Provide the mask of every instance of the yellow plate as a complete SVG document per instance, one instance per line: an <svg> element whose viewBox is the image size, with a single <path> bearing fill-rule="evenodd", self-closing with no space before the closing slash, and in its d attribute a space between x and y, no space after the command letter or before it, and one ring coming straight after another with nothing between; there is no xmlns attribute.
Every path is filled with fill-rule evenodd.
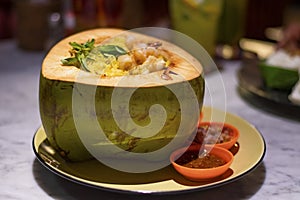
<svg viewBox="0 0 300 200"><path fill-rule="evenodd" d="M225 122L233 125L239 129L240 133L240 137L238 140L239 149L235 155L234 160L229 170L223 175L215 179L201 182L192 182L185 179L174 170L171 165L157 171L139 174L134 174L117 171L102 164L98 160L85 161L87 162L74 163L63 160L49 145L46 139L46 135L42 127L38 129L33 138L33 149L38 160L47 168L54 173L74 182L93 187L117 192L138 193L148 193L163 194L185 192L190 191L201 190L223 185L236 180L242 177L256 168L263 159L266 149L265 142L259 131L252 125L243 119L227 112ZM212 112L219 115L226 114L222 111L207 107L203 108L204 117L203 121L209 121Z"/></svg>

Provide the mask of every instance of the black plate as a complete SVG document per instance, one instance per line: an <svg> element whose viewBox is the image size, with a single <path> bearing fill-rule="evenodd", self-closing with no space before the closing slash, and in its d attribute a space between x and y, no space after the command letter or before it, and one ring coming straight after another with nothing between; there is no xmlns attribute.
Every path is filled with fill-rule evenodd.
<svg viewBox="0 0 300 200"><path fill-rule="evenodd" d="M289 101L288 96L291 92L290 90L278 90L267 88L264 83L261 73L258 66L258 60L243 60L241 69L238 72L239 87L239 91L241 95L245 100L254 105L258 107L274 114L293 119L300 121L300 106L293 103Z"/></svg>

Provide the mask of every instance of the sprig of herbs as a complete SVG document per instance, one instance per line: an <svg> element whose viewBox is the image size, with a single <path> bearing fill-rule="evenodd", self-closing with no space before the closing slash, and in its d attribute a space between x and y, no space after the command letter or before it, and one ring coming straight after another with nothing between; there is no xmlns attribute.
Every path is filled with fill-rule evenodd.
<svg viewBox="0 0 300 200"><path fill-rule="evenodd" d="M83 60L91 51L91 50L96 47L94 45L95 41L94 39L90 39L92 40L88 40L86 43L82 43L80 44L76 42L71 42L69 43L72 48L69 52L70 52L71 57L63 59L61 61L64 66L75 66L79 68L82 66L83 66Z"/></svg>
<svg viewBox="0 0 300 200"><path fill-rule="evenodd" d="M112 45L103 45L96 47L95 46L95 41L96 40L92 39L85 42L87 43L82 43L80 44L76 42L71 42L69 43L72 48L69 52L70 52L71 57L66 58L61 60L62 64L65 66L75 66L79 68L82 67L84 70L89 71L87 66L86 65L85 59L91 51L95 48L105 57L113 56L117 58L121 55L127 54L128 52L121 47L120 46Z"/></svg>

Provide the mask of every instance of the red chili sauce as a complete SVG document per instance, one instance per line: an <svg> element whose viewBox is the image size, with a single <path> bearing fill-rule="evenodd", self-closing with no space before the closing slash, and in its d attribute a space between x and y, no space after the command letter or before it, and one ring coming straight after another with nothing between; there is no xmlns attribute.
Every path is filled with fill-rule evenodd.
<svg viewBox="0 0 300 200"><path fill-rule="evenodd" d="M206 143L209 144L222 143L230 141L233 136L233 130L228 127L224 126L222 127L219 125L206 125L198 127L197 134L194 141L202 145L204 138L206 139Z"/></svg>
<svg viewBox="0 0 300 200"><path fill-rule="evenodd" d="M191 168L199 168L203 169L208 168L213 168L224 165L226 162L221 158L217 156L212 154L208 154L205 156L200 158L198 155L198 151L186 151L182 156L178 158L175 162L180 165Z"/></svg>

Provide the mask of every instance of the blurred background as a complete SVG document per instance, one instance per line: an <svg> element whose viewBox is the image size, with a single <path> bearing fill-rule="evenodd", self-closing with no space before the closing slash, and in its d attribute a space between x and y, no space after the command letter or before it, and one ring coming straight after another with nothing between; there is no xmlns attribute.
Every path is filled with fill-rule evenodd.
<svg viewBox="0 0 300 200"><path fill-rule="evenodd" d="M267 0L158 0L43 0L0 0L0 41L10 39L16 40L18 47L28 50L47 50L60 39L74 33L87 29L99 27L115 27L129 29L148 26L164 27L174 29L184 33L190 36L202 44L211 55L215 55L217 45L230 45L233 49L237 44L238 40L243 37L264 40L273 40L266 33L266 29L272 27L282 27L291 22L291 21L300 20L300 10L299 1L291 0L283 0L279 1Z"/></svg>

